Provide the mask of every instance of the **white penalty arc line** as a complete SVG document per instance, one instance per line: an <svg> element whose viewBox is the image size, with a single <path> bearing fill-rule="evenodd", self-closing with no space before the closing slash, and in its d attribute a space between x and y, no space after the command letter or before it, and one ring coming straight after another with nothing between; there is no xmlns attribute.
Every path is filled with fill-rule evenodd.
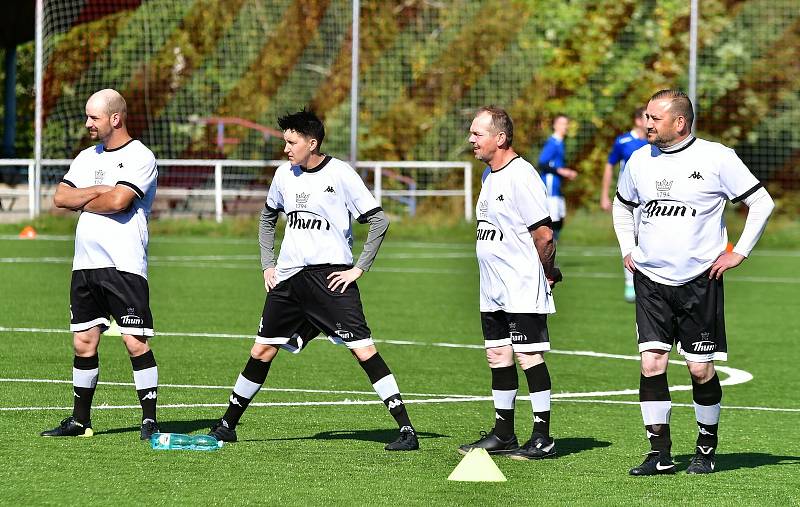
<svg viewBox="0 0 800 507"><path fill-rule="evenodd" d="M381 340L375 339L376 343L411 346L429 346L447 348L484 349L484 345L440 342L427 342L404 340ZM716 370L729 376L720 382L724 387L748 382L754 378L749 372L740 369L715 364ZM549 350L549 353L556 354L590 357L639 361L640 356L614 354L590 351ZM551 397L582 397L615 396L638 394L638 389L625 389L612 391L601 391L585 393L556 393ZM177 332L159 332L158 334L164 336L175 336L221 338L254 339L252 335L201 333ZM0 327L0 332L59 333L70 333L62 329L32 328L16 328ZM670 391L687 391L692 389L691 385L670 386ZM669 360L673 364L685 364L679 360Z"/></svg>

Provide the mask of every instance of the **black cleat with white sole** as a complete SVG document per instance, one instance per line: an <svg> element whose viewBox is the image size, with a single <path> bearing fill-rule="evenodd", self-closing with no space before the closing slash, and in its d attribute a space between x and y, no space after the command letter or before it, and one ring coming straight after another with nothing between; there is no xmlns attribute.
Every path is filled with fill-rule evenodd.
<svg viewBox="0 0 800 507"><path fill-rule="evenodd" d="M652 451L647 454L645 459L641 465L630 469L629 474L633 476L646 476L672 474L676 474L676 466L668 452L656 451Z"/></svg>
<svg viewBox="0 0 800 507"><path fill-rule="evenodd" d="M698 446L696 448L696 453L692 458L686 472L688 474L704 474L713 473L715 469L715 452L714 447L708 446Z"/></svg>
<svg viewBox="0 0 800 507"><path fill-rule="evenodd" d="M534 433L528 441L516 450L512 451L509 455L510 458L518 460L532 460L556 457L555 440L551 437L546 437L539 433Z"/></svg>
<svg viewBox="0 0 800 507"><path fill-rule="evenodd" d="M506 454L519 448L517 437L513 434L507 439L503 439L496 435L493 431L487 434L484 430L480 432L481 438L473 443L460 446L458 452L465 455L471 450L477 448L483 448L490 454Z"/></svg>
<svg viewBox="0 0 800 507"><path fill-rule="evenodd" d="M229 442L237 442L237 435L235 429L229 428L228 423L223 419L212 426L208 434L210 436L215 437L218 441Z"/></svg>
<svg viewBox="0 0 800 507"><path fill-rule="evenodd" d="M394 441L386 445L384 449L388 451L410 451L419 449L419 445L417 436L413 428L409 426L403 426L400 430L399 437Z"/></svg>
<svg viewBox="0 0 800 507"><path fill-rule="evenodd" d="M67 436L90 437L94 435L90 421L85 424L79 423L72 415L66 419L62 420L58 427L41 432L40 435L46 437L63 437Z"/></svg>

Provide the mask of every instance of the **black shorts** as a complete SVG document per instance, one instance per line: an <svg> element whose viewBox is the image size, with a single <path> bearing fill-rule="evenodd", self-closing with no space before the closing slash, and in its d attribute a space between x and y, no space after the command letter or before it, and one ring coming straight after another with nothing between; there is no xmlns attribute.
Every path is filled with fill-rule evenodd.
<svg viewBox="0 0 800 507"><path fill-rule="evenodd" d="M334 343L344 343L350 350L373 345L372 337L363 312L358 286L355 282L350 284L343 294L340 288L335 292L328 289L328 275L333 272L346 270L352 267L344 265L306 266L302 271L281 282L268 293L263 310L256 341L261 344L279 345L294 352L299 352L315 337L321 332L326 334Z"/></svg>
<svg viewBox="0 0 800 507"><path fill-rule="evenodd" d="M638 271L634 272L634 285L636 293L636 317L639 351L654 350L670 351L673 344L677 343L679 352L686 360L694 362L705 362L727 359L727 350L724 315L723 280L708 279L708 272L683 285L677 286L669 286L654 282Z"/></svg>
<svg viewBox="0 0 800 507"><path fill-rule="evenodd" d="M152 315L149 305L149 288L147 280L140 275L119 271L114 268L102 268L98 269L76 270L72 272L70 299L71 331L76 332L84 331L99 325L103 332L110 326L109 315L115 320L122 334L149 337L154 336Z"/></svg>
<svg viewBox="0 0 800 507"><path fill-rule="evenodd" d="M547 314L523 313L508 313L504 311L495 311L493 312L481 312L481 322L485 344L485 349L512 345L514 352L542 352L550 350L549 335L546 322Z"/></svg>

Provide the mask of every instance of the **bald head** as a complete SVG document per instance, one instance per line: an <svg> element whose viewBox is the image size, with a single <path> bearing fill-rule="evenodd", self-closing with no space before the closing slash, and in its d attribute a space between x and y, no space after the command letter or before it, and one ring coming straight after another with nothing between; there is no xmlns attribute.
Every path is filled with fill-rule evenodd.
<svg viewBox="0 0 800 507"><path fill-rule="evenodd" d="M126 126L127 109L125 100L120 93L112 89L103 89L93 94L88 100L85 107L87 119L85 125L91 138L102 141L106 148L112 148L130 139Z"/></svg>
<svg viewBox="0 0 800 507"><path fill-rule="evenodd" d="M91 104L93 110L106 116L110 116L114 114L119 114L123 122L127 114L127 108L125 100L120 93L113 89L103 89L93 94L87 102L87 110Z"/></svg>

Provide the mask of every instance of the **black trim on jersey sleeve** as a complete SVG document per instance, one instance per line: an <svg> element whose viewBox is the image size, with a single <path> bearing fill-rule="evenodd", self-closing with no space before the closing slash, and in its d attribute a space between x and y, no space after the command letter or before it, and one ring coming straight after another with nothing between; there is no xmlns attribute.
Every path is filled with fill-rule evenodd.
<svg viewBox="0 0 800 507"><path fill-rule="evenodd" d="M635 208L639 206L641 204L624 199L617 191L616 196L622 203L623 203L629 206L631 206Z"/></svg>
<svg viewBox="0 0 800 507"><path fill-rule="evenodd" d="M357 218L357 221L362 224L364 224L368 222L369 217L370 217L379 212L382 211L382 207L378 206L378 207L372 209L366 212Z"/></svg>
<svg viewBox="0 0 800 507"><path fill-rule="evenodd" d="M72 182L66 179L62 179L61 182L71 187L76 188L78 187Z"/></svg>
<svg viewBox="0 0 800 507"><path fill-rule="evenodd" d="M265 208L271 212L280 213L280 212L284 212L284 209L282 208L273 208L267 204L265 202Z"/></svg>
<svg viewBox="0 0 800 507"><path fill-rule="evenodd" d="M327 155L326 154L322 162L316 166L312 168L308 168L301 166L300 167L301 170L306 173L312 173L317 172L326 166L328 163L332 158L331 156Z"/></svg>
<svg viewBox="0 0 800 507"><path fill-rule="evenodd" d="M732 203L737 203L745 199L751 195L759 189L763 187L763 184L760 182L741 195L731 200Z"/></svg>
<svg viewBox="0 0 800 507"><path fill-rule="evenodd" d="M551 217L547 217L527 227L528 231L533 231L543 226L549 226L553 223Z"/></svg>
<svg viewBox="0 0 800 507"><path fill-rule="evenodd" d="M103 147L103 151L106 152L112 152L120 150L124 148L135 140L135 139L132 138L124 144L123 145L113 149L109 149L104 146Z"/></svg>
<svg viewBox="0 0 800 507"><path fill-rule="evenodd" d="M123 185L128 187L133 190L140 199L144 199L144 194L139 187L134 184L130 182L119 180L121 181L117 181L116 185Z"/></svg>

